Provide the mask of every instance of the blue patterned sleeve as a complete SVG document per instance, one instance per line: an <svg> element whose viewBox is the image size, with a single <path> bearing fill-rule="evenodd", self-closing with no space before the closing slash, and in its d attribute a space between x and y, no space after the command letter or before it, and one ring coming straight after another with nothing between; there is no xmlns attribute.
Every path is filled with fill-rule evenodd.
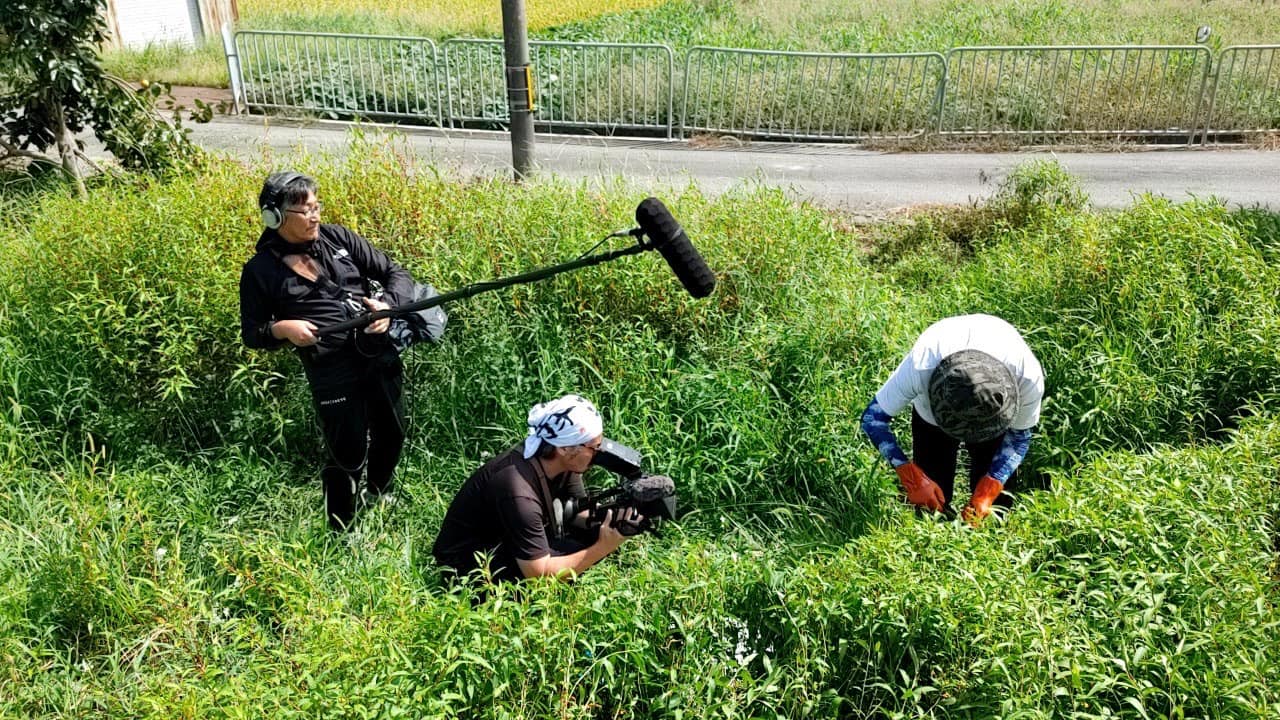
<svg viewBox="0 0 1280 720"><path fill-rule="evenodd" d="M862 430L876 447L880 454L895 468L905 464L909 461L906 455L900 447L890 427L891 416L886 413L875 398L863 413L861 423Z"/></svg>
<svg viewBox="0 0 1280 720"><path fill-rule="evenodd" d="M1031 428L1021 430L1011 430L1005 433L1003 441L992 461L988 474L1002 484L1006 482L1024 459L1028 451L1032 434Z"/></svg>

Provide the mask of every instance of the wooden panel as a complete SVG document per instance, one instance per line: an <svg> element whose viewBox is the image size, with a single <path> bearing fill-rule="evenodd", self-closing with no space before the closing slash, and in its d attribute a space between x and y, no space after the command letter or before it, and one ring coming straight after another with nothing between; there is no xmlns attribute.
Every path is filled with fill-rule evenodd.
<svg viewBox="0 0 1280 720"><path fill-rule="evenodd" d="M204 33L204 38L209 39L219 37L223 23L230 23L233 27L238 21L238 7L237 0L198 0L200 11L200 18Z"/></svg>
<svg viewBox="0 0 1280 720"><path fill-rule="evenodd" d="M106 23L108 36L103 45L103 50L110 49L112 50L121 48L120 39L120 33L118 19L118 14L116 10L116 0L107 0L102 11Z"/></svg>

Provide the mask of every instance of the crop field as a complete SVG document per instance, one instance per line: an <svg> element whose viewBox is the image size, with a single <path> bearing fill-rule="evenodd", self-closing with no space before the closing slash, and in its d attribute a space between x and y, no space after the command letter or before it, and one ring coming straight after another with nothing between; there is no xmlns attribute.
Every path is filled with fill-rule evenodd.
<svg viewBox="0 0 1280 720"><path fill-rule="evenodd" d="M963 45L1113 44L1194 44L1197 26L1211 26L1210 47L1276 41L1275 17L1280 10L1276 3L1237 0L1189 3L1176 0L1131 1L999 0L984 3L962 0L890 0L873 4L826 0L798 3L787 0L675 0L646 11L603 15L552 32L617 40L625 36L680 46L701 45L837 52L898 52L941 51Z"/></svg>
<svg viewBox="0 0 1280 720"><path fill-rule="evenodd" d="M432 0L421 2L388 4L369 0L324 0L320 2L305 2L301 0L241 0L239 7L245 26L282 29L384 34L409 34L437 37L468 35L481 37L500 36L502 32L501 1L477 2L465 0ZM535 32L569 23L589 21L600 15L646 10L661 4L663 0L536 0L525 4L530 31Z"/></svg>
<svg viewBox="0 0 1280 720"><path fill-rule="evenodd" d="M1090 210L1075 180L1051 162L1023 166L984 205L926 210L868 227L762 187L710 198L696 187L638 188L619 179L596 182L456 180L389 146L356 139L349 154L297 158L320 181L326 219L353 227L443 291L573 258L630 221L646 194L663 198L719 277L715 293L699 301L686 296L661 258L649 253L455 303L444 343L407 352L411 425L395 503L363 510L355 533L332 535L322 519L317 434L301 368L292 353L250 352L239 345L237 279L258 235L253 202L267 168L216 159L165 180L101 180L83 203L42 182L0 188L0 621L0 718L1155 718L1270 718L1280 716L1280 481L1280 215L1202 200L1181 204L1143 196L1118 213ZM683 517L660 535L636 538L570 585L540 582L483 596L442 586L429 551L449 499L472 469L521 438L529 405L566 392L583 393L603 409L606 434L643 452L648 467L676 479ZM895 477L858 429L859 413L920 331L937 318L968 312L996 313L1020 328L1046 370L1046 402L1011 514L977 528L918 516L902 503Z"/></svg>

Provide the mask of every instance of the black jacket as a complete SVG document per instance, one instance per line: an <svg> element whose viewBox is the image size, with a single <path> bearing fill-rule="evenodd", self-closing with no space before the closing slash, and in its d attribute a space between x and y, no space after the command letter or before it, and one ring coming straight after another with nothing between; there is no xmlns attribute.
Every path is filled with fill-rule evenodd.
<svg viewBox="0 0 1280 720"><path fill-rule="evenodd" d="M241 337L245 345L252 348L273 349L289 343L271 336L271 322L288 319L310 320L319 328L348 319L354 315L346 300L347 295L356 300L367 296L366 279L378 280L385 289L384 301L393 306L412 301L412 279L406 271L362 237L341 225L321 224L317 240L304 244L289 244L273 229L264 230L256 245L257 252L243 267L240 282ZM313 282L297 275L284 264L281 256L305 252L315 258L325 276ZM314 352L321 355L344 346L349 334L322 336Z"/></svg>

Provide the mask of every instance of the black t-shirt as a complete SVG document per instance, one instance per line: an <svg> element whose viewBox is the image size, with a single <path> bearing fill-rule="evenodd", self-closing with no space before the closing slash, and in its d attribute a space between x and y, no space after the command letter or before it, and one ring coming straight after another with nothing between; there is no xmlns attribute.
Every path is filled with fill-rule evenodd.
<svg viewBox="0 0 1280 720"><path fill-rule="evenodd" d="M492 459L473 474L464 484L451 503L433 547L433 554L438 564L466 573L477 568L476 553L491 553L494 558L492 568L498 576L516 579L523 577L514 561L536 559L550 554L554 531L550 513L542 496L540 470L535 461L522 458L522 443ZM586 496L580 474L570 473L546 480L552 500Z"/></svg>

